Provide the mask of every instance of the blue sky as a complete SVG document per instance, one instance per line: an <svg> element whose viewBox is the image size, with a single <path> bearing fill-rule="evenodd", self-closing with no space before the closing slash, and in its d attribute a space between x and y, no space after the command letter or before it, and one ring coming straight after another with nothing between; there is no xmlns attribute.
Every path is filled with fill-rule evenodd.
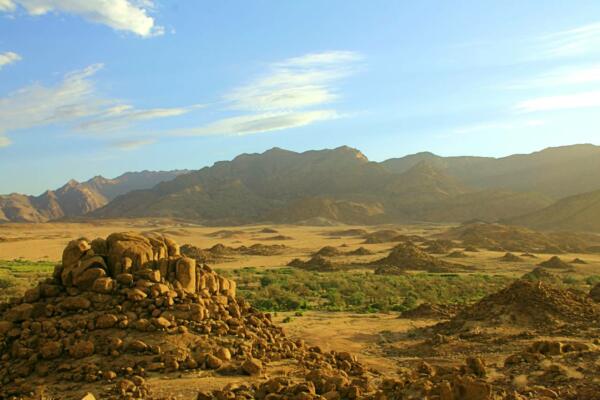
<svg viewBox="0 0 600 400"><path fill-rule="evenodd" d="M578 143L600 143L600 1L436 1L260 0L242 1L168 0L0 0L0 193L18 192L36 194L72 179L85 180L99 173L110 178L131 170L196 169L241 153L260 152L276 146L298 151L347 145L358 148L374 161L421 151L431 151L441 155L478 155L497 156L535 151L550 146Z"/></svg>

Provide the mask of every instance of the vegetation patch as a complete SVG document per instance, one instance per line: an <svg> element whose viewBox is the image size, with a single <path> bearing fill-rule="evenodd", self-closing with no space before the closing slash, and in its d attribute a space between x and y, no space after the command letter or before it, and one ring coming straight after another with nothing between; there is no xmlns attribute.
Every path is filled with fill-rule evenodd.
<svg viewBox="0 0 600 400"><path fill-rule="evenodd" d="M325 273L288 268L264 269L250 267L218 272L237 282L238 295L249 301L256 307L265 311L318 310L333 311L370 312L403 311L411 309L424 302L439 304L469 304L508 285L513 280L508 277L497 275L473 274L434 274L424 273L389 276L376 275L370 272L348 271L336 273Z"/></svg>

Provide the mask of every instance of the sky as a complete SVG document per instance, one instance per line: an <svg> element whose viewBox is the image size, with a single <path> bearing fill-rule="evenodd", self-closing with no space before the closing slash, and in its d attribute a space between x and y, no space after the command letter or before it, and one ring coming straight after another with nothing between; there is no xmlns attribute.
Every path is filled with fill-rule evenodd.
<svg viewBox="0 0 600 400"><path fill-rule="evenodd" d="M72 178L82 181L97 175L113 178L126 171L147 170L197 169L245 153L262 152L274 146L299 151L348 145L360 149L370 160L378 161L426 150L441 155L477 155L498 157L576 143L600 144L600 1L505 0L406 1L388 0L235 0L229 1L181 0L0 0L0 193L39 194L49 188L57 188Z"/></svg>

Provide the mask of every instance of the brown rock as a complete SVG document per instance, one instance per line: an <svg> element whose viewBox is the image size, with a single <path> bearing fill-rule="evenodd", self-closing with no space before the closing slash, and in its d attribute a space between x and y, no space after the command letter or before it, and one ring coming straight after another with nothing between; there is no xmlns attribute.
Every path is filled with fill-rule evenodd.
<svg viewBox="0 0 600 400"><path fill-rule="evenodd" d="M98 293L102 293L106 294L110 293L115 290L116 286L116 283L112 278L108 277L102 277L95 280L92 286L92 290Z"/></svg>
<svg viewBox="0 0 600 400"><path fill-rule="evenodd" d="M94 353L95 349L94 342L87 340L82 340L77 342L69 348L69 353L71 357L78 359L90 356Z"/></svg>
<svg viewBox="0 0 600 400"><path fill-rule="evenodd" d="M128 273L120 273L122 274L118 274L115 279L120 284L126 286L130 286L133 282L133 275Z"/></svg>
<svg viewBox="0 0 600 400"><path fill-rule="evenodd" d="M63 309L68 310L74 311L83 309L87 309L91 306L91 302L87 298L79 296L73 296L67 297L61 301L60 305Z"/></svg>
<svg viewBox="0 0 600 400"><path fill-rule="evenodd" d="M190 292L195 292L196 288L196 264L195 260L187 257L183 257L176 263L176 279L181 285L184 290Z"/></svg>
<svg viewBox="0 0 600 400"><path fill-rule="evenodd" d="M141 340L135 340L131 342L130 342L128 346L128 349L135 352L142 352L147 351L149 347L146 343Z"/></svg>
<svg viewBox="0 0 600 400"><path fill-rule="evenodd" d="M261 360L257 359L251 357L242 363L242 370L247 374L252 376L255 375L260 375L262 371L263 366Z"/></svg>
<svg viewBox="0 0 600 400"><path fill-rule="evenodd" d="M152 322L152 324L158 328L163 329L165 329L171 326L171 322L165 318L163 317L159 317L157 318L153 318L151 322Z"/></svg>
<svg viewBox="0 0 600 400"><path fill-rule="evenodd" d="M130 301L140 301L146 298L147 294L143 291L139 289L135 288L128 290L127 296Z"/></svg>
<svg viewBox="0 0 600 400"><path fill-rule="evenodd" d="M229 349L222 347L217 350L216 355L219 358L224 361L230 361L232 357L230 352Z"/></svg>
<svg viewBox="0 0 600 400"><path fill-rule="evenodd" d="M15 327L15 325L10 321L0 321L0 336L4 336L5 335Z"/></svg>
<svg viewBox="0 0 600 400"><path fill-rule="evenodd" d="M103 314L96 318L96 320L95 324L97 328L102 329L106 329L111 328L117 324L118 320L117 316L113 314Z"/></svg>
<svg viewBox="0 0 600 400"><path fill-rule="evenodd" d="M99 256L93 256L91 257L86 257L79 261L76 267L72 268L72 281L73 285L83 290L86 290L90 288L95 279L106 275L107 267L103 258Z"/></svg>
<svg viewBox="0 0 600 400"><path fill-rule="evenodd" d="M41 292L39 286L34 288L33 288L26 291L23 298L23 301L27 303L32 303L36 302L40 299L41 295Z"/></svg>
<svg viewBox="0 0 600 400"><path fill-rule="evenodd" d="M468 357L466 360L467 367L477 376L480 377L485 377L486 375L486 371L484 362L479 358L477 357Z"/></svg>
<svg viewBox="0 0 600 400"><path fill-rule="evenodd" d="M63 348L61 342L57 341L49 341L40 346L40 351L42 358L47 359L53 359L58 357L61 355Z"/></svg>
<svg viewBox="0 0 600 400"><path fill-rule="evenodd" d="M87 240L82 239L70 241L64 250L62 256L62 264L61 279L63 284L69 286L73 284L73 269L77 267L79 261L91 247Z"/></svg>
<svg viewBox="0 0 600 400"><path fill-rule="evenodd" d="M208 368L212 369L216 369L220 368L223 364L222 360L219 358L213 355L210 354L206 356L206 364Z"/></svg>
<svg viewBox="0 0 600 400"><path fill-rule="evenodd" d="M14 307L7 311L4 316L5 320L13 322L20 322L31 318L33 311L33 305L29 304L21 304Z"/></svg>

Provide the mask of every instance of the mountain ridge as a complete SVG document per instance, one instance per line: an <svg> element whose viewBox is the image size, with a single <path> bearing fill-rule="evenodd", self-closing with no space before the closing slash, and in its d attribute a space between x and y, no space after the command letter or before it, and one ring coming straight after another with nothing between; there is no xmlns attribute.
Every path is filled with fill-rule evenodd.
<svg viewBox="0 0 600 400"><path fill-rule="evenodd" d="M143 217L154 216L183 218L229 224L261 222L283 222L290 223L317 218L337 219L347 223L377 223L389 221L432 220L429 214L435 211L437 219L445 221L455 218L466 220L475 218L492 219L516 215L542 208L550 204L550 200L525 193L506 195L509 191L503 190L505 204L491 208L496 212L503 207L508 212L488 213L484 207L474 208L470 204L494 198L494 192L490 189L482 190L472 189L432 163L422 160L401 173L392 172L380 163L370 161L358 150L345 146L333 149L313 150L300 153L274 148L259 154L243 154L230 161L222 161L146 190L134 192L120 196L107 205L91 213L91 217Z"/></svg>
<svg viewBox="0 0 600 400"><path fill-rule="evenodd" d="M85 182L81 182L71 179L62 186L54 190L48 190L37 196L25 195L17 193L13 193L6 195L0 195L0 222L44 222L57 219L82 216L105 205L118 196L133 190L151 187L166 179L171 179L188 171L184 170L164 171L151 171L145 170L138 172L127 172L113 179L105 178L99 175L92 178Z"/></svg>

